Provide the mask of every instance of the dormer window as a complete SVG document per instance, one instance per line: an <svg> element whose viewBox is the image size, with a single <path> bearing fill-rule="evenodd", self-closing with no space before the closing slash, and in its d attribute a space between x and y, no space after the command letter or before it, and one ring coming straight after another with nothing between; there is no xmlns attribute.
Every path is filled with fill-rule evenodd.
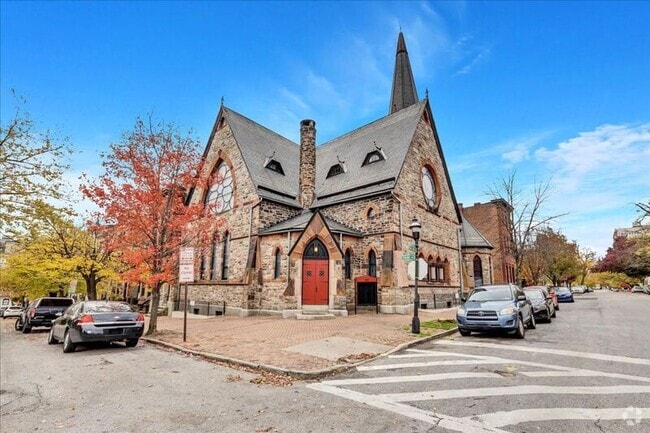
<svg viewBox="0 0 650 433"><path fill-rule="evenodd" d="M265 168L269 169L278 173L282 175L284 175L284 173L283 169L281 165L278 161L271 159L265 164Z"/></svg>
<svg viewBox="0 0 650 433"><path fill-rule="evenodd" d="M345 172L344 166L340 163L334 165L330 168L326 177L327 178L341 174Z"/></svg>
<svg viewBox="0 0 650 433"><path fill-rule="evenodd" d="M386 159L385 156L381 150L376 150L369 152L366 156L362 165L363 166L377 162L382 161Z"/></svg>

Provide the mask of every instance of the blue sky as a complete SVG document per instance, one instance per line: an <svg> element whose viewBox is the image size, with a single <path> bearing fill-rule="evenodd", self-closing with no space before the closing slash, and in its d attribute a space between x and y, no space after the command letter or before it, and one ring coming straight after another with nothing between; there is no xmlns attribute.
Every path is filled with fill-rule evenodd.
<svg viewBox="0 0 650 433"><path fill-rule="evenodd" d="M420 98L427 89L458 202L468 205L488 200L486 189L516 169L519 187L527 192L535 182L551 180L553 193L543 210L546 215L569 213L554 224L570 239L603 255L616 227L630 226L639 215L633 203L650 199L650 2L132 2L0 2L0 90L2 123L13 114L12 88L28 100L28 110L43 126L62 132L77 151L69 177L73 182L81 172L100 174L99 153L133 126L136 117L149 114L191 130L205 144L223 96L226 105L296 142L301 119L316 119L318 144L387 115L398 31L403 30Z"/></svg>

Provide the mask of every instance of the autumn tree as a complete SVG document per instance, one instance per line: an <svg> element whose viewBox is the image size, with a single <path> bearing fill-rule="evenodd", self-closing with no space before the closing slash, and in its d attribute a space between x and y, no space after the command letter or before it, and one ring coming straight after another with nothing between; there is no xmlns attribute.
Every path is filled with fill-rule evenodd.
<svg viewBox="0 0 650 433"><path fill-rule="evenodd" d="M551 281L553 285L559 285L561 281L574 279L577 270L578 246L573 242L569 242L566 237L560 232L548 227L538 231L535 237L534 244L534 248L541 259L544 275Z"/></svg>
<svg viewBox="0 0 650 433"><path fill-rule="evenodd" d="M650 275L650 252L646 246L647 239L643 237L636 239L632 239L625 236L618 236L614 239L612 247L608 248L605 257L594 266L593 270L596 272L605 272L622 273L635 278Z"/></svg>
<svg viewBox="0 0 650 433"><path fill-rule="evenodd" d="M188 228L199 226L208 228L209 222L196 224L200 219L207 218L201 205L184 205L187 187L196 185L195 175L200 169L199 143L189 134L181 135L172 123L154 123L150 117L147 122L138 118L132 131L126 132L120 142L111 145L109 154L103 155L105 174L81 187L83 194L99 206L108 225L102 231L102 235L109 244L111 249L119 253L121 260L130 265L130 272L121 274L131 282L142 281L151 287L150 320L147 335L157 330L157 319L161 288L164 283L174 284L178 275L178 255L180 247L186 245L196 245L195 233Z"/></svg>
<svg viewBox="0 0 650 433"><path fill-rule="evenodd" d="M62 175L68 166L64 158L71 152L67 141L48 130L41 131L29 114L23 110L24 100L18 100L14 115L7 122L0 125L0 191L0 232L16 231L32 213L35 200L63 199L64 186Z"/></svg>
<svg viewBox="0 0 650 433"><path fill-rule="evenodd" d="M551 194L550 181L534 183L531 191L521 190L516 181L516 171L512 171L507 178L503 178L488 188L485 194L497 200L503 200L512 207L511 220L499 222L510 228L510 239L512 254L515 260L517 279L521 278L526 253L538 231L546 227L553 221L566 214L547 215L543 214L543 206Z"/></svg>
<svg viewBox="0 0 650 433"><path fill-rule="evenodd" d="M580 280L579 281L579 285L585 285L586 279L594 265L597 263L596 256L596 252L588 248L581 248L578 253L577 260L577 269Z"/></svg>

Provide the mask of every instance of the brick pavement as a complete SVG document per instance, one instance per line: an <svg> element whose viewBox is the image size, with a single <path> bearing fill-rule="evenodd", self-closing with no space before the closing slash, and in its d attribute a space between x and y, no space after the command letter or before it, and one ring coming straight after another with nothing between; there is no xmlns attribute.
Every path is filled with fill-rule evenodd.
<svg viewBox="0 0 650 433"><path fill-rule="evenodd" d="M187 340L183 343L183 319L164 316L158 318L158 333L151 339L192 351L241 361L245 364L257 364L291 372L316 372L330 369L366 358L374 357L381 353L350 354L336 360L285 350L300 344L312 342L316 344L320 341L333 337L338 337L393 347L412 342L431 334L440 334L442 330L425 330L419 337L410 333L411 316L366 313L326 320L298 320L264 316L249 317L220 316L201 319L187 319ZM421 310L420 317L422 321L438 319L455 319L455 308L436 310Z"/></svg>

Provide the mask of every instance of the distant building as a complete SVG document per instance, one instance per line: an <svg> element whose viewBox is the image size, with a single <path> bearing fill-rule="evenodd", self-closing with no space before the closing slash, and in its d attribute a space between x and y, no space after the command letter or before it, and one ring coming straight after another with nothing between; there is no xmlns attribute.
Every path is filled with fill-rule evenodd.
<svg viewBox="0 0 650 433"><path fill-rule="evenodd" d="M472 206L466 207L459 203L459 207L463 218L470 222L489 243L493 248L491 255L493 273L492 278L492 284L516 283L516 264L513 252L512 229L512 206L502 199L496 199L486 203L476 203ZM468 266L468 269L479 269ZM479 279L474 277L475 281ZM477 274L476 270L473 275Z"/></svg>
<svg viewBox="0 0 650 433"><path fill-rule="evenodd" d="M629 239L636 239L644 237L650 237L650 225L644 225L639 222L635 222L632 227L624 228L616 228L614 231L613 238L615 239L622 236Z"/></svg>

